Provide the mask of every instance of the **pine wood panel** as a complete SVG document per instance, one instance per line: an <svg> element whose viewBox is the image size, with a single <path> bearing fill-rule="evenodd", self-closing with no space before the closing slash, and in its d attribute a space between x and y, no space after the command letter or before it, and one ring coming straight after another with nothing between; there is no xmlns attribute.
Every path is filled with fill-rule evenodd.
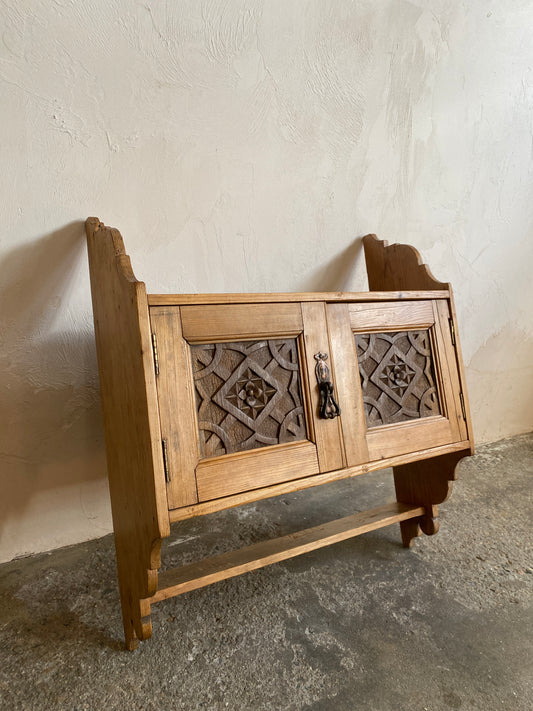
<svg viewBox="0 0 533 711"><path fill-rule="evenodd" d="M415 420L408 422L369 429L366 436L370 460L380 459L384 460L390 457L406 454L410 452L451 443L455 441L449 420L443 417L430 417L419 420Z"/></svg>
<svg viewBox="0 0 533 711"><path fill-rule="evenodd" d="M159 588L149 602L155 602L171 597L275 563L396 523L421 516L426 512L422 506L411 506L399 503L393 503L352 515L279 538L258 543L251 546L210 558L176 569L161 573Z"/></svg>
<svg viewBox="0 0 533 711"><path fill-rule="evenodd" d="M297 443L281 445L204 460L199 463L196 470L197 487L199 500L204 501L227 496L249 490L318 473L319 469L316 447L312 442L301 442Z"/></svg>
<svg viewBox="0 0 533 711"><path fill-rule="evenodd" d="M266 304L255 304L251 307L243 304L231 304L196 306L181 306L182 329L184 337L190 342L203 342L214 343L218 341L235 341L256 338L279 338L298 335L303 329L300 307L298 303L278 303L275 309Z"/></svg>
<svg viewBox="0 0 533 711"><path fill-rule="evenodd" d="M161 436L166 440L166 451L169 480L167 484L168 507L172 509L197 502L195 470L198 459L198 427L195 415L196 411L194 388L192 381L189 353L189 346L182 336L179 314L179 307L150 307L150 313L152 329L156 337L159 363L159 374L157 378L157 386L161 427Z"/></svg>
<svg viewBox="0 0 533 711"><path fill-rule="evenodd" d="M434 316L432 302L428 301L386 302L376 303L350 304L349 308L352 330L361 332L384 331L388 329L397 330L403 330L411 328L429 328L434 322Z"/></svg>

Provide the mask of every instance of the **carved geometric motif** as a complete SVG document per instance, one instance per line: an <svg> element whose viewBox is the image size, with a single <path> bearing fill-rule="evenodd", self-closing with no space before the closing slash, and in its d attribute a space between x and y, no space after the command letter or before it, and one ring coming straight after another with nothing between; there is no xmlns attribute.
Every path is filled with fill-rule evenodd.
<svg viewBox="0 0 533 711"><path fill-rule="evenodd" d="M367 426L372 427L441 414L434 369L429 330L387 333L355 334L356 345Z"/></svg>
<svg viewBox="0 0 533 711"><path fill-rule="evenodd" d="M301 394L297 343L296 339L276 339L272 340L234 342L190 346L197 404L200 452L202 458L216 456L273 445L307 439L306 426Z"/></svg>

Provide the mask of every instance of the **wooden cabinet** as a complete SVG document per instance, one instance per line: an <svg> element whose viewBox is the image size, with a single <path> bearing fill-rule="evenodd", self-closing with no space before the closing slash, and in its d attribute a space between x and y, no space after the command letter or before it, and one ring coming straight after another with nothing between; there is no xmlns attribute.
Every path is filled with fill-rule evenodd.
<svg viewBox="0 0 533 711"><path fill-rule="evenodd" d="M438 528L437 505L447 497L457 461L472 451L472 437L450 286L434 280L414 249L401 245L390 247L369 235L364 240L370 286L377 291L361 294L271 294L147 295L144 284L135 280L119 233L90 217L87 224L91 279L119 577L127 647L131 649L151 634L150 606L161 599L399 521L405 546L422 531L433 534ZM305 531L159 574L161 539L169 534L170 522L393 465L398 502Z"/></svg>

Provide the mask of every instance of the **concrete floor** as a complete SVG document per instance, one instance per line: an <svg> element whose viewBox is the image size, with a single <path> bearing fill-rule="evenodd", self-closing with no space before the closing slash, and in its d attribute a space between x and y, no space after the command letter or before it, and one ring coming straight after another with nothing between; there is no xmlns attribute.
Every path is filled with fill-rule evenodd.
<svg viewBox="0 0 533 711"><path fill-rule="evenodd" d="M441 709L530 711L533 707L531 477L533 466L533 434L480 447L477 456L462 462L451 499L441 507L441 530L437 536L417 538L413 550L402 549L397 525L157 604L153 608L153 637L133 653L124 652L111 537L0 566L0 707L2 711L25 710L202 709L344 711L437 711ZM197 519L175 526L163 552L163 561L172 565L273 536L393 500L392 473L387 471Z"/></svg>

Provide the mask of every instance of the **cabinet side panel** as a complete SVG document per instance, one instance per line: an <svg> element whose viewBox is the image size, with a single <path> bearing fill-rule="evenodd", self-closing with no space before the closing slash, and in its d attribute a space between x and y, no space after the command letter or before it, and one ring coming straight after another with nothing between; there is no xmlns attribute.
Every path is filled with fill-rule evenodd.
<svg viewBox="0 0 533 711"><path fill-rule="evenodd" d="M157 584L156 569L160 566L159 539L169 534L169 528L154 371L145 285L135 279L119 231L103 226L96 218L90 218L86 223L95 331L105 432L109 481L126 636L129 643L136 634L140 639L149 635L149 630L143 628L138 600L152 595Z"/></svg>
<svg viewBox="0 0 533 711"><path fill-rule="evenodd" d="M441 282L435 279L427 265L423 263L419 253L413 246L402 244L396 244L388 245L387 241L378 239L376 235L370 234L363 237L363 243L370 291L441 290L449 290L449 284Z"/></svg>

